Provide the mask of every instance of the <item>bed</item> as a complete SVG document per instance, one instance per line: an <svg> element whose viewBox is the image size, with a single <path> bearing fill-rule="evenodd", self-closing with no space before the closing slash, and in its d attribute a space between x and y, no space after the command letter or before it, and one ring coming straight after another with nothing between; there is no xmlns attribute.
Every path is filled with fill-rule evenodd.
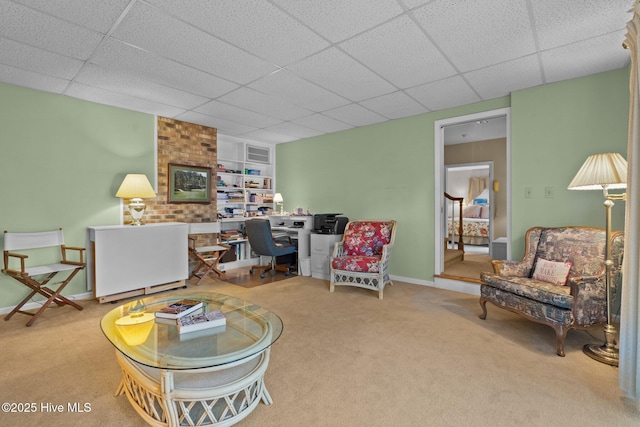
<svg viewBox="0 0 640 427"><path fill-rule="evenodd" d="M463 207L463 218L462 222L463 230L463 243L473 245L488 245L490 233L489 206L484 204L476 204ZM459 216L457 212L452 219L451 215L447 218L448 236L454 236L453 241L458 242Z"/></svg>

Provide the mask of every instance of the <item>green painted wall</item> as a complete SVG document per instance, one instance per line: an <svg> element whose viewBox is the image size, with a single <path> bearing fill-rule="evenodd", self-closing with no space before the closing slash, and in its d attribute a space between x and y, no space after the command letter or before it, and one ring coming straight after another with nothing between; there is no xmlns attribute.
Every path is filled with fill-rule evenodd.
<svg viewBox="0 0 640 427"><path fill-rule="evenodd" d="M395 219L398 223L395 246L390 268L391 274L429 281L433 280L434 248L433 218L434 182L434 122L445 118L501 108L508 106L508 97L457 108L395 120L276 146L276 181L278 191L283 194L285 210L291 211L296 207L309 208L313 213L340 212L351 219Z"/></svg>
<svg viewBox="0 0 640 427"><path fill-rule="evenodd" d="M606 152L618 152L626 158L628 129L629 88L629 72L627 68L516 92L511 95L512 117L512 207L513 255L519 257L523 255L524 233L532 226L583 225L605 227L604 197L601 191L570 191L566 188L589 155ZM624 202L617 202L612 213L612 227L621 231L624 227ZM545 198L545 187L553 187L554 198ZM533 198L525 198L525 186L532 189Z"/></svg>
<svg viewBox="0 0 640 427"><path fill-rule="evenodd" d="M145 173L153 183L155 179L155 117L149 115L0 83L0 201L0 229L16 232L41 231L62 227L65 231L65 242L71 246L85 246L86 226L118 224L120 220L120 200L113 196L127 173ZM27 288L4 275L0 275L0 308L15 305L28 294ZM86 292L86 274L82 271L66 288L65 294L77 294ZM34 254L35 261L44 255Z"/></svg>
<svg viewBox="0 0 640 427"><path fill-rule="evenodd" d="M624 69L515 92L513 96L354 129L276 146L277 189L284 195L286 211L298 207L308 208L313 212L342 212L351 219L390 218L398 220L398 230L390 270L393 275L432 282L434 271L434 248L433 211L434 189L434 121L511 106L512 132L512 216L513 258L521 257L524 244L524 232L533 225L581 225L604 226L603 195L598 192L568 192L566 187L588 155L599 152L616 151L626 156L626 138L628 114L628 70ZM621 228L624 207L618 205L613 227ZM532 199L524 199L524 186L531 186L535 194ZM554 187L554 199L544 198L544 187Z"/></svg>

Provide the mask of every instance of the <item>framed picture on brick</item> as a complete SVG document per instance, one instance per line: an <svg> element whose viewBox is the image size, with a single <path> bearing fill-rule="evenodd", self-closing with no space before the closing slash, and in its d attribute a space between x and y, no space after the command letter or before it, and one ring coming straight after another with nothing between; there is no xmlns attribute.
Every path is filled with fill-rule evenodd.
<svg viewBox="0 0 640 427"><path fill-rule="evenodd" d="M211 168L187 165L175 164L170 163L168 166L168 181L169 185L168 192L168 203L203 203L207 204L211 203Z"/></svg>

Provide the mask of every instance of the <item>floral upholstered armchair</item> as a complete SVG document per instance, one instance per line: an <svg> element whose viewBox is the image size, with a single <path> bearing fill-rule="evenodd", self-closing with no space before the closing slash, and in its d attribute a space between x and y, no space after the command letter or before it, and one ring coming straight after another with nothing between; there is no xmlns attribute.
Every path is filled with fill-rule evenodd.
<svg viewBox="0 0 640 427"><path fill-rule="evenodd" d="M569 329L586 329L604 325L607 321L605 272L606 234L604 229L585 227L561 227L551 228L535 227L527 230L524 257L519 261L492 261L494 273L481 273L480 302L482 310L481 319L487 319L486 303L490 302L498 307L511 311L533 321L551 326L556 331L556 351L559 356L564 356L565 339ZM613 264L610 269L610 283L613 297L617 291L621 278L621 267L624 243L624 233L617 232L611 234L609 243Z"/></svg>
<svg viewBox="0 0 640 427"><path fill-rule="evenodd" d="M347 225L341 242L336 243L331 261L330 291L333 292L335 285L354 286L378 291L379 300L383 298L383 289L387 283L391 284L388 273L389 261L394 242L396 227L396 220L372 220L370 221L351 221Z"/></svg>

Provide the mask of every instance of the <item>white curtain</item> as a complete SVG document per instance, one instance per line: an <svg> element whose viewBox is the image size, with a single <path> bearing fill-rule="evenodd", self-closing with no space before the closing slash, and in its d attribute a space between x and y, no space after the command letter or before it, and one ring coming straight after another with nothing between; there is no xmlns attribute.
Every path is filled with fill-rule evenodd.
<svg viewBox="0 0 640 427"><path fill-rule="evenodd" d="M628 165L627 188L627 197L625 217L625 240L622 287L620 341L619 380L621 388L626 395L640 403L640 279L639 271L640 261L640 184L640 136L640 76L638 72L638 64L640 53L640 41L638 37L640 30L640 6L636 0L633 19L628 23L625 44L631 56L630 91L629 134L627 156Z"/></svg>
<svg viewBox="0 0 640 427"><path fill-rule="evenodd" d="M468 190L467 203L471 204L474 198L475 198L482 193L482 191L488 187L488 183L489 177L470 177L469 180L469 186Z"/></svg>

